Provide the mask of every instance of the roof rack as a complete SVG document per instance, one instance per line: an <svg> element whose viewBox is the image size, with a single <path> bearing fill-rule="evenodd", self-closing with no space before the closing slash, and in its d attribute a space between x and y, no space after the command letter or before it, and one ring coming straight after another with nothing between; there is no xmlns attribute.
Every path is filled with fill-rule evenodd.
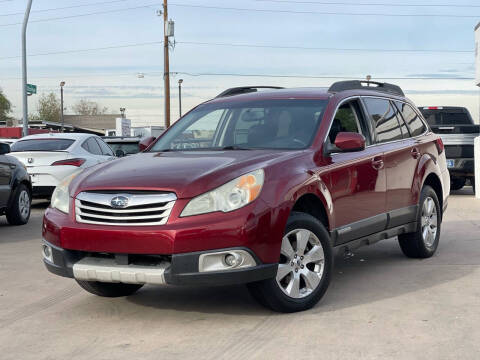
<svg viewBox="0 0 480 360"><path fill-rule="evenodd" d="M238 87L227 89L215 97L218 98L231 96L243 94L257 92L259 88L260 89L283 89L283 87L267 86L249 86L245 87Z"/></svg>
<svg viewBox="0 0 480 360"><path fill-rule="evenodd" d="M339 92L349 90L360 90L358 89L366 90L370 90L388 93L404 97L405 95L401 88L396 85L387 83L383 83L372 81L362 80L364 81L354 80L349 81L344 81L336 82L332 84L328 91L331 92Z"/></svg>

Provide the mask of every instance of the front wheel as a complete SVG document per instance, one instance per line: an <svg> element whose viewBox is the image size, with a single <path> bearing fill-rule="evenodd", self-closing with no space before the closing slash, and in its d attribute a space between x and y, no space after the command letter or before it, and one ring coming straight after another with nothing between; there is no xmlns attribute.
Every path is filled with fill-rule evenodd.
<svg viewBox="0 0 480 360"><path fill-rule="evenodd" d="M144 285L138 284L110 283L99 282L93 281L88 281L76 280L79 285L85 290L95 295L105 297L121 297L128 296L133 294L140 289Z"/></svg>
<svg viewBox="0 0 480 360"><path fill-rule="evenodd" d="M26 185L20 184L15 190L11 203L6 212L7 222L12 225L23 225L27 223L30 217L31 209L31 197L30 192Z"/></svg>
<svg viewBox="0 0 480 360"><path fill-rule="evenodd" d="M419 207L417 214L417 228L415 232L401 235L398 236L400 246L402 251L407 257L416 258L428 258L434 255L439 244L442 216L441 209L438 198L434 190L429 186L425 186L422 190L420 198Z"/></svg>
<svg viewBox="0 0 480 360"><path fill-rule="evenodd" d="M306 310L314 306L324 295L329 285L333 264L332 251L328 232L322 223L315 218L305 213L293 212L288 220L284 236L282 240L279 264L276 277L258 282L247 284L251 294L263 305L279 312L294 312Z"/></svg>

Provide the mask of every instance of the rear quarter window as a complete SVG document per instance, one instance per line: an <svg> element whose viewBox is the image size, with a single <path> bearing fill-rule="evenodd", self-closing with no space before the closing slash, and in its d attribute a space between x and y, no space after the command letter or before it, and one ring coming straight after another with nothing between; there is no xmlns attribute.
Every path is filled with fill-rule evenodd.
<svg viewBox="0 0 480 360"><path fill-rule="evenodd" d="M427 129L425 125L418 115L411 106L405 103L399 102L395 102L398 108L410 131L412 137L418 136L423 134Z"/></svg>
<svg viewBox="0 0 480 360"><path fill-rule="evenodd" d="M75 141L71 139L35 139L21 140L14 143L11 147L12 152L37 151L63 151L68 149Z"/></svg>

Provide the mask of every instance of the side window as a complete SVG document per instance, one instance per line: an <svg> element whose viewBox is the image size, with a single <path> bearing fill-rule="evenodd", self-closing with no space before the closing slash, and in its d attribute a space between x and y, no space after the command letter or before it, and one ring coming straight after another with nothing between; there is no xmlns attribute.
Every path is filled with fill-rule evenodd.
<svg viewBox="0 0 480 360"><path fill-rule="evenodd" d="M404 140L406 138L412 137L410 135L410 134L409 130L401 114L400 114L401 102L395 102L396 104L395 108L394 108L397 118L400 123L400 125Z"/></svg>
<svg viewBox="0 0 480 360"><path fill-rule="evenodd" d="M102 140L98 138L96 138L96 140L98 143L100 147L103 154L103 155L108 156L114 156L113 152L109 146Z"/></svg>
<svg viewBox="0 0 480 360"><path fill-rule="evenodd" d="M376 133L376 143L382 143L402 139L402 133L400 129L400 125L393 106L390 101L384 99L368 98L364 98L366 106L371 118L372 124Z"/></svg>
<svg viewBox="0 0 480 360"><path fill-rule="evenodd" d="M90 137L82 144L82 147L90 153L96 155L102 155L102 151L101 151L100 147L95 139L96 138Z"/></svg>
<svg viewBox="0 0 480 360"><path fill-rule="evenodd" d="M235 124L233 131L234 140L233 144L244 144L248 143L248 135L251 128L263 124L265 116L265 108L249 108L241 111Z"/></svg>
<svg viewBox="0 0 480 360"><path fill-rule="evenodd" d="M418 115L411 106L405 103L397 102L397 106L398 106L403 117L409 128L412 137L418 136L422 134L427 130L425 125Z"/></svg>
<svg viewBox="0 0 480 360"><path fill-rule="evenodd" d="M333 120L329 135L329 139L332 144L334 143L338 133L343 132L353 132L362 134L362 131L360 129L359 117L354 105L352 101L341 105L337 111Z"/></svg>

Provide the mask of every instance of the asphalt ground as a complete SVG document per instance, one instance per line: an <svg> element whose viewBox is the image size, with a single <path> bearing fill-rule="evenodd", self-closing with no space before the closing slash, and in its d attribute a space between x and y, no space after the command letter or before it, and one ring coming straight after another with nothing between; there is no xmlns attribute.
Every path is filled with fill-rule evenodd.
<svg viewBox="0 0 480 360"><path fill-rule="evenodd" d="M133 296L113 299L96 297L82 290L73 280L54 276L45 269L41 260L40 247L42 213L48 203L36 201L29 224L21 227L8 226L4 217L0 217L0 359L89 359L323 359L480 359L480 201L472 196L471 188L466 188L451 195L443 223L440 244L437 254L432 259L414 260L403 257L395 238L357 250L352 258L336 257L333 280L326 295L317 306L306 312L291 314L276 314L258 305L243 286L213 287L162 287L146 286Z"/></svg>

